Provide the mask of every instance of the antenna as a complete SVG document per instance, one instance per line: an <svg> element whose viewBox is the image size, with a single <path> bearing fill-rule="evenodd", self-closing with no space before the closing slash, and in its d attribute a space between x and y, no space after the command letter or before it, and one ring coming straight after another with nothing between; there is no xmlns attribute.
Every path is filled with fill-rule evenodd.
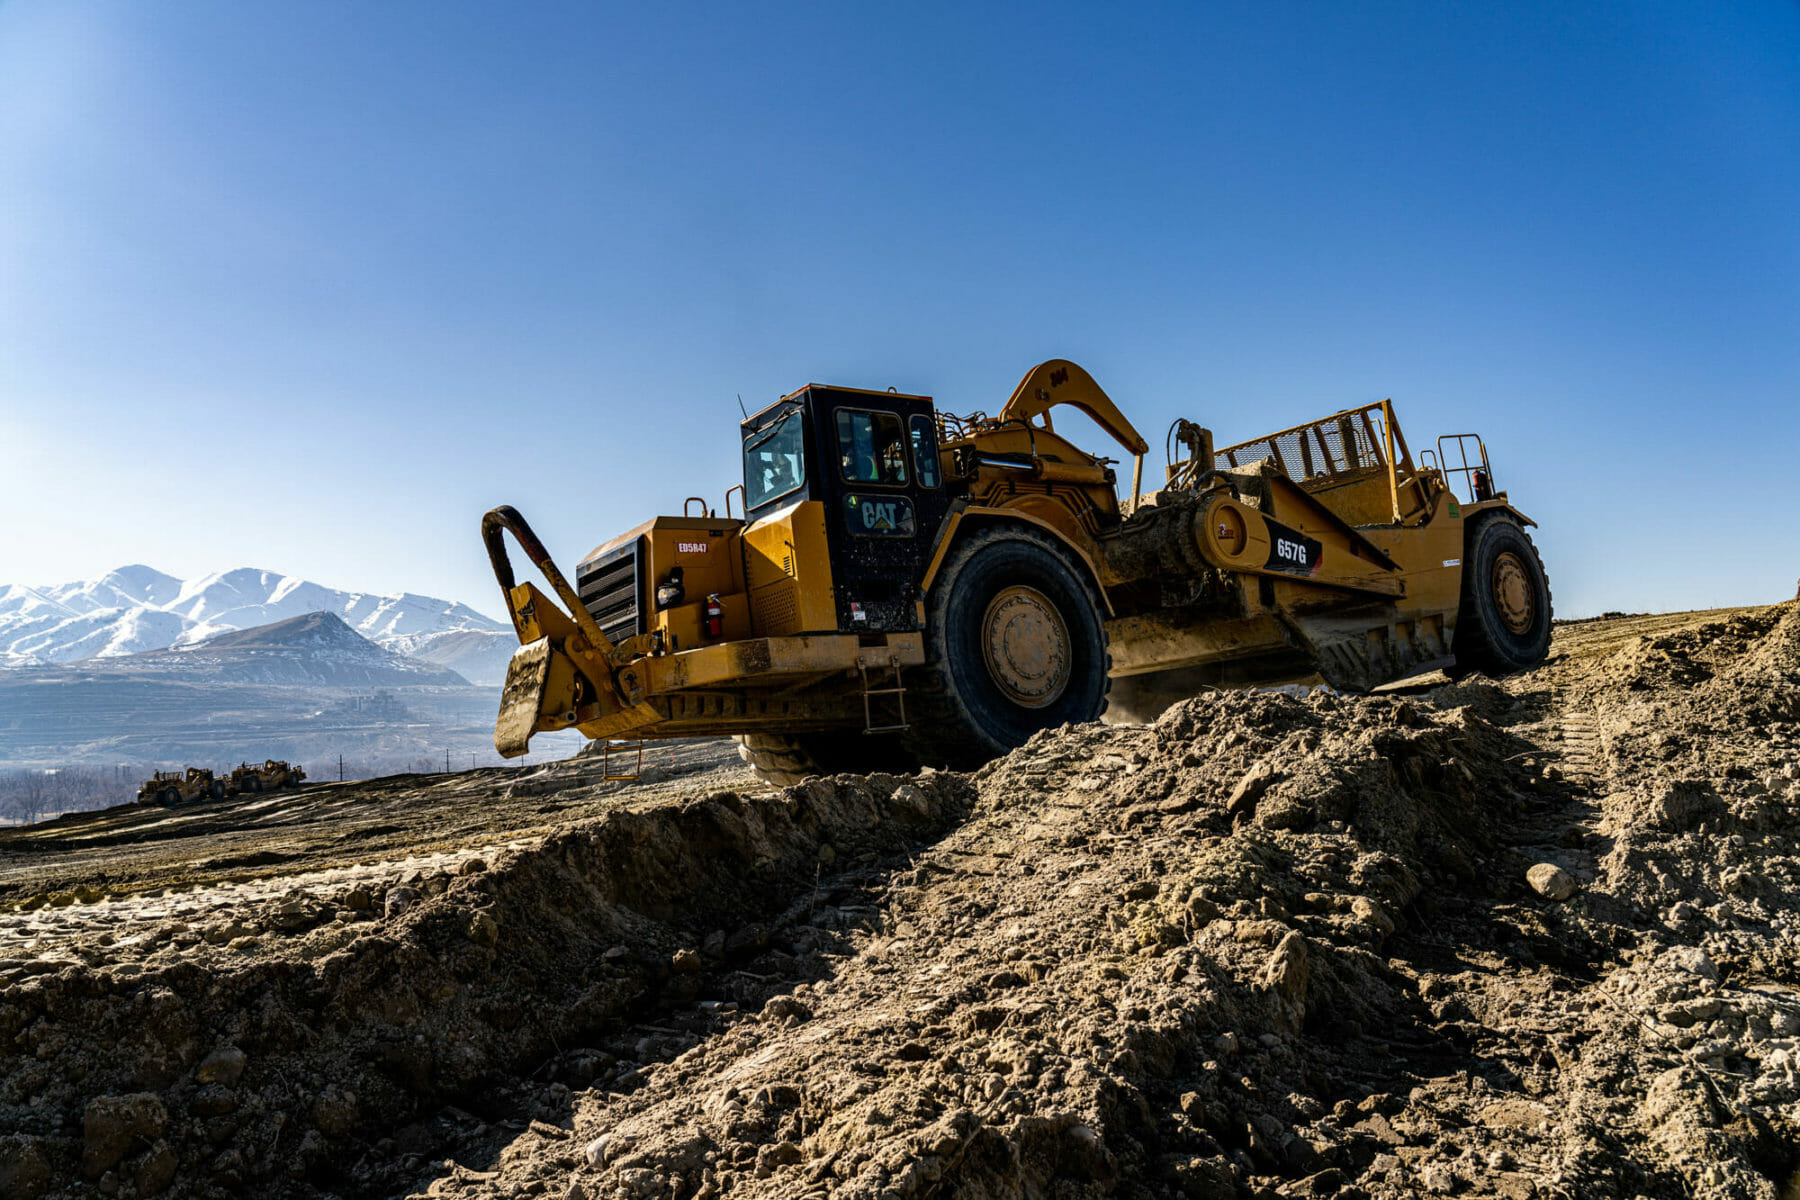
<svg viewBox="0 0 1800 1200"><path fill-rule="evenodd" d="M740 410L743 415L744 419L748 420L748 414L741 397L741 392L737 396L737 400L739 404Z"/></svg>

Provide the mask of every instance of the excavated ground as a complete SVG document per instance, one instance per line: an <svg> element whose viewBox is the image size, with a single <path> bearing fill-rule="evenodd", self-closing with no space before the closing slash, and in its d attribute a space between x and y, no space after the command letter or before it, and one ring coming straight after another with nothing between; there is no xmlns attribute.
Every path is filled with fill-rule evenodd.
<svg viewBox="0 0 1800 1200"><path fill-rule="evenodd" d="M604 782L591 758L537 770L381 780L179 810L115 810L0 836L0 1196L671 1197L1230 1197L1235 1196L1800 1197L1800 610L1788 606L1563 625L1546 666L1512 680L1423 681L1372 697L1215 692L1178 705L1153 724L1056 729L974 775L836 777L781 791L758 787L718 743L654 751L643 783Z"/></svg>

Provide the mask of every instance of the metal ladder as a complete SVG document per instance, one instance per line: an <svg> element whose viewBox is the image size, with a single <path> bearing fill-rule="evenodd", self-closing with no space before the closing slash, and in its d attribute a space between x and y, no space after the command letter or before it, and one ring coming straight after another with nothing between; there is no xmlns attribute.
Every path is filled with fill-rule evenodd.
<svg viewBox="0 0 1800 1200"><path fill-rule="evenodd" d="M611 766L610 757L614 749L613 739L602 739L603 780L615 780L634 781L640 778L643 765L643 738L636 738L634 746L632 740L621 739L619 749L622 755L629 754L635 749L636 761L631 773L615 773Z"/></svg>
<svg viewBox="0 0 1800 1200"><path fill-rule="evenodd" d="M857 665L861 676L865 715L865 734L871 734L902 731L909 728L905 710L905 699L906 689L903 683L897 655L890 654L885 664L876 664L876 671L884 665L892 672L892 687L873 687L867 657L858 656ZM895 696L898 712L898 723L876 726L873 721L872 710L872 697L888 695Z"/></svg>

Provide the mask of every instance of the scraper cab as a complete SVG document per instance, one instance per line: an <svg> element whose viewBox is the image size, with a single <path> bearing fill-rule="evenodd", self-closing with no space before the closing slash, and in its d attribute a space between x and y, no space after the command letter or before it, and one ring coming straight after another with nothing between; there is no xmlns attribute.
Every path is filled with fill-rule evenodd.
<svg viewBox="0 0 1800 1200"><path fill-rule="evenodd" d="M974 765L1020 744L1038 729L1097 718L1109 703L1139 717L1202 686L1316 679L1359 690L1432 666L1505 672L1540 662L1549 641L1549 591L1522 517L1498 491L1480 439L1448 438L1416 465L1385 401L1215 451L1210 432L1184 420L1173 429L1164 487L1142 494L1145 441L1087 372L1063 359L1033 368L995 416L940 413L929 397L810 384L749 417L739 427L744 474L719 513L698 500L603 543L579 562L571 585L516 510L497 507L482 519L483 538L521 644L509 669L494 741L503 756L521 755L535 731L575 728L591 738L734 735L757 771L779 782L818 772ZM1134 460L1129 498L1121 499L1113 461L1080 448L1054 429L1055 412L1084 412ZM505 542L510 533L551 589L515 581Z"/></svg>

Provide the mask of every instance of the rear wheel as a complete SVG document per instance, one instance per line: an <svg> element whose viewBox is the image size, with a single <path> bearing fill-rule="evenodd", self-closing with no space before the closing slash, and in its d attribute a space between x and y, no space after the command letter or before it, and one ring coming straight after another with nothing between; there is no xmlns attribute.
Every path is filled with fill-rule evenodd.
<svg viewBox="0 0 1800 1200"><path fill-rule="evenodd" d="M927 601L926 664L909 676L907 697L910 726L903 743L924 763L967 770L1015 748L1040 729L1097 719L1105 709L1110 664L1099 598L1083 573L1054 539L1035 530L999 525L976 532L953 550Z"/></svg>
<svg viewBox="0 0 1800 1200"><path fill-rule="evenodd" d="M752 734L735 736L740 756L760 778L777 786L791 786L808 777L848 773L863 774L873 772L908 773L918 770L919 762L903 749L892 735L864 735L855 731L801 735Z"/></svg>
<svg viewBox="0 0 1800 1200"><path fill-rule="evenodd" d="M1463 586L1454 647L1458 668L1464 671L1478 670L1497 675L1528 669L1542 662L1547 655L1552 631L1552 601L1547 576L1531 540L1522 527L1508 517L1492 517L1474 530L1465 556Z"/></svg>
<svg viewBox="0 0 1800 1200"><path fill-rule="evenodd" d="M160 794L159 799L160 803L166 807L172 807L177 805L180 801L180 796L178 790L171 788L163 790Z"/></svg>
<svg viewBox="0 0 1800 1200"><path fill-rule="evenodd" d="M215 780L208 786L208 792L212 798L216 800L225 798L227 791L225 783L221 780Z"/></svg>
<svg viewBox="0 0 1800 1200"><path fill-rule="evenodd" d="M245 777L241 791L249 793L255 793L262 791L262 785L260 779L253 775Z"/></svg>

